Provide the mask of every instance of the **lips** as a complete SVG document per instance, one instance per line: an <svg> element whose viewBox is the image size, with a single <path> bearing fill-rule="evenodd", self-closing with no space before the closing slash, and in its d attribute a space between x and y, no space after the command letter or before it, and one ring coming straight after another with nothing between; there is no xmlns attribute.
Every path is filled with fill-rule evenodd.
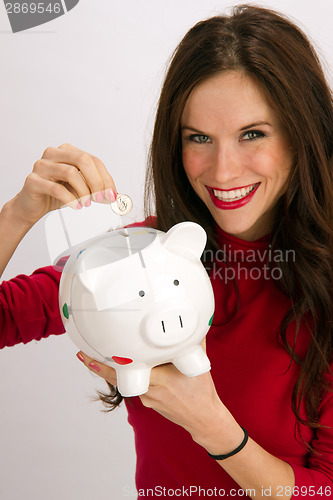
<svg viewBox="0 0 333 500"><path fill-rule="evenodd" d="M217 208L225 210L229 210L236 209L242 207L251 201L256 192L260 185L261 182L234 189L226 190L222 190L217 188L211 187L206 186L210 196L214 204Z"/></svg>

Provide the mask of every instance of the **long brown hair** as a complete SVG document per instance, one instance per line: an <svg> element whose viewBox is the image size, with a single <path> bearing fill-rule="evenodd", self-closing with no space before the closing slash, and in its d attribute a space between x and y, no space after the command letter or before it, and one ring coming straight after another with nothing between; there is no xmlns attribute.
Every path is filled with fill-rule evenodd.
<svg viewBox="0 0 333 500"><path fill-rule="evenodd" d="M196 24L185 36L175 51L166 76L158 106L146 180L146 215L156 212L158 228L165 231L177 222L191 220L202 224L208 235L208 248L216 249L213 219L207 208L190 186L182 164L180 121L186 101L197 84L225 70L241 70L258 84L288 134L294 159L287 190L278 203L277 217L271 233L271 248L284 251L294 249L297 257L294 262L280 262L282 279L276 285L290 297L292 305L283 320L278 333L293 360L300 364L300 375L293 391L292 406L298 422L317 428L319 402L328 388L324 376L332 359L333 319L333 174L332 170L333 116L332 96L316 53L304 33L287 18L269 9L248 5L235 6L230 16L216 16ZM287 339L287 327L295 320L295 343L300 322L308 318L310 341L305 357L296 357L294 342L290 345ZM299 409L302 401L306 402L307 420L302 420Z"/></svg>

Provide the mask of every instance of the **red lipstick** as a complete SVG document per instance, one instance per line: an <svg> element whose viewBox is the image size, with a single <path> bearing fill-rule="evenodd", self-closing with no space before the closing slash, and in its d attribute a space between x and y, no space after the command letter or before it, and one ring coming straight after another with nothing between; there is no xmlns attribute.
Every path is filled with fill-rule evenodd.
<svg viewBox="0 0 333 500"><path fill-rule="evenodd" d="M240 208L250 202L257 190L260 184L259 182L255 187L249 194L238 200L232 201L227 202L217 198L214 194L214 188L208 187L206 185L206 187L213 202L216 207L223 210L231 210Z"/></svg>

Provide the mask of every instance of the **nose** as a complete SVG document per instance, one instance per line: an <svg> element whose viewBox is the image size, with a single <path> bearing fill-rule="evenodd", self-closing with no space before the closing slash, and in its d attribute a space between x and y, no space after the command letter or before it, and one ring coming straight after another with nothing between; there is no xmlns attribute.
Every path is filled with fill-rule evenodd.
<svg viewBox="0 0 333 500"><path fill-rule="evenodd" d="M212 162L211 167L213 171L214 178L219 185L230 184L231 182L242 176L244 169L244 165L242 161L241 156L233 145L226 142L219 142L216 146L214 153L212 156Z"/></svg>
<svg viewBox="0 0 333 500"><path fill-rule="evenodd" d="M171 305L165 305L155 310L147 313L141 325L141 332L145 339L150 345L159 346L169 346L176 345L184 341L194 333L197 327L198 321L198 315L194 308L186 305L179 307Z"/></svg>

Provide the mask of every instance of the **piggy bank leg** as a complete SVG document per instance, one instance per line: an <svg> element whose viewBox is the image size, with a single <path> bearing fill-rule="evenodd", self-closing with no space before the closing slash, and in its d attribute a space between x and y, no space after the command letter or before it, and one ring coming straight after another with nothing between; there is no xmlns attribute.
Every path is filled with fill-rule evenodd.
<svg viewBox="0 0 333 500"><path fill-rule="evenodd" d="M191 350L180 357L172 360L173 363L180 372L187 376L191 377L199 375L205 373L209 371L211 367L209 359L201 346L195 346Z"/></svg>
<svg viewBox="0 0 333 500"><path fill-rule="evenodd" d="M118 389L122 396L127 397L134 396L138 396L147 392L149 385L151 368L135 368L137 367L125 368L117 367L117 385Z"/></svg>

